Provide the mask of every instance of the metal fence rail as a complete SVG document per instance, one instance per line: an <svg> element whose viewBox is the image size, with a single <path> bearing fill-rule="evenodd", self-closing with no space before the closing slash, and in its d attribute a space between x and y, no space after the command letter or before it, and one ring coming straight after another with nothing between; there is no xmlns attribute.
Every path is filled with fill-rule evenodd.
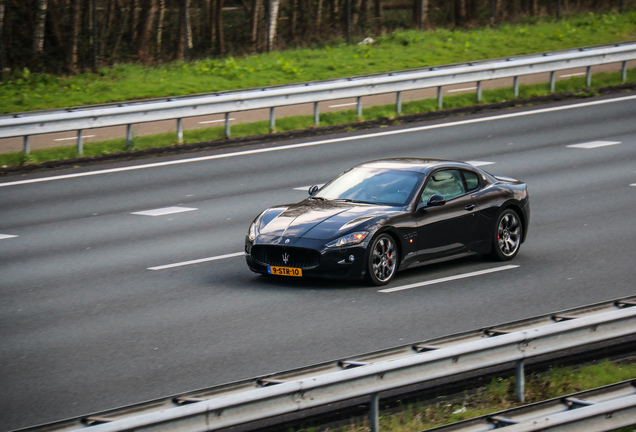
<svg viewBox="0 0 636 432"><path fill-rule="evenodd" d="M77 131L78 153L82 153L82 130L112 126L127 126L127 143L131 140L131 125L165 120L176 120L178 140L183 141L182 118L219 114L225 114L225 136L230 137L229 113L261 109L270 109L270 128L275 128L275 108L292 105L313 104L315 124L319 123L319 102L356 97L358 115L362 113L362 97L392 93L396 93L396 112L401 113L401 92L437 87L438 106L443 106L442 87L451 85L477 82L477 100L481 102L481 82L494 79L513 78L514 94L518 96L518 77L533 74L550 73L550 89L554 90L555 71L583 67L587 68L587 85L591 86L592 66L622 62L622 77L626 79L627 61L636 60L636 41L615 45L608 45L486 61L432 68L275 87L244 90L155 101L28 113L0 116L0 138L24 137L24 149L28 153L28 137L32 135L68 131Z"/></svg>
<svg viewBox="0 0 636 432"><path fill-rule="evenodd" d="M624 382L557 398L464 421L440 427L426 430L429 432L484 432L503 427L508 432L536 431L565 432L607 431L629 426L636 424L636 380Z"/></svg>
<svg viewBox="0 0 636 432"><path fill-rule="evenodd" d="M154 430L209 431L346 400L362 396L371 396L371 430L378 430L378 396L380 392L513 362L517 364L517 377L523 377L523 362L527 359L576 347L636 334L636 297L597 304L472 332L435 339L360 356L356 358L306 368L213 388L103 413L28 429L33 432L78 430L90 424L93 432L150 431ZM523 378L519 390L523 394Z"/></svg>

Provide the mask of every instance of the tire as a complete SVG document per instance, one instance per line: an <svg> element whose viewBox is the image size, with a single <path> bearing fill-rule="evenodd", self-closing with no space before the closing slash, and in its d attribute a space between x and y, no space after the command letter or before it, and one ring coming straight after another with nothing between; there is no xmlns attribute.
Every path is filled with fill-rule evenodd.
<svg viewBox="0 0 636 432"><path fill-rule="evenodd" d="M385 285L390 282L397 272L399 256L398 248L394 238L387 234L380 234L371 241L369 248L367 262L366 281L372 285L379 286Z"/></svg>
<svg viewBox="0 0 636 432"><path fill-rule="evenodd" d="M523 228L521 221L516 211L509 209L505 209L498 217L494 232L491 256L498 261L507 261L513 259L518 253L521 243Z"/></svg>

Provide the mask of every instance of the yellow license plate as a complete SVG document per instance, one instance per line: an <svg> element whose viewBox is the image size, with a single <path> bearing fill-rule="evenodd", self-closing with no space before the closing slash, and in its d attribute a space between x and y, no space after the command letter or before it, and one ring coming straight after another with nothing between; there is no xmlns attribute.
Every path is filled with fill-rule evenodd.
<svg viewBox="0 0 636 432"><path fill-rule="evenodd" d="M287 276L302 277L302 269L298 268L282 267L272 266L268 266L268 273L274 275Z"/></svg>

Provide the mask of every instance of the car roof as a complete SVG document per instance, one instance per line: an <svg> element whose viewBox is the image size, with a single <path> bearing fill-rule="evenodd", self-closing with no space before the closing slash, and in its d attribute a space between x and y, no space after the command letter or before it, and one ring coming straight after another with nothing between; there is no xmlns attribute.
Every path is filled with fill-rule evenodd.
<svg viewBox="0 0 636 432"><path fill-rule="evenodd" d="M441 167L470 168L475 168L471 165L463 162L440 159L410 158L391 158L389 159L383 159L365 162L358 165L354 168L379 168L403 171L408 171L424 173L429 172Z"/></svg>

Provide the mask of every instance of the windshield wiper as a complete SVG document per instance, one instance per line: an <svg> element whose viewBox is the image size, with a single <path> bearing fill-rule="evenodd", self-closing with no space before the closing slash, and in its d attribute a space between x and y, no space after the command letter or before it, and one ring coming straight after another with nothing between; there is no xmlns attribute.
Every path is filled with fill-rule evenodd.
<svg viewBox="0 0 636 432"><path fill-rule="evenodd" d="M325 201L326 199L322 197L318 196L311 196L310 199L322 201Z"/></svg>

